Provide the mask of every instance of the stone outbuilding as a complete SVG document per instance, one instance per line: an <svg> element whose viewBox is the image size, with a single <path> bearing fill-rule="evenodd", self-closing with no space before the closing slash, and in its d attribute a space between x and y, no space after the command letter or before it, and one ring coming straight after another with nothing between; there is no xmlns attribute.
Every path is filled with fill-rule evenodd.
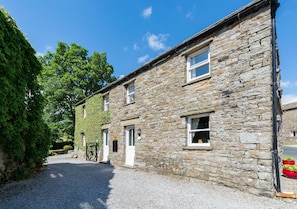
<svg viewBox="0 0 297 209"><path fill-rule="evenodd" d="M285 145L297 145L297 102L293 102L293 103L284 104L282 107L283 111L282 120L282 138Z"/></svg>
<svg viewBox="0 0 297 209"><path fill-rule="evenodd" d="M102 89L92 96L78 103L76 109L75 143L79 149L84 150L85 143L97 141L100 145L100 159L116 166L127 166L137 169L156 172L168 175L177 175L201 179L228 186L257 195L273 196L275 190L279 191L278 148L278 117L281 113L279 81L278 55L275 32L275 13L278 6L277 0L255 0L169 50L122 78Z"/></svg>

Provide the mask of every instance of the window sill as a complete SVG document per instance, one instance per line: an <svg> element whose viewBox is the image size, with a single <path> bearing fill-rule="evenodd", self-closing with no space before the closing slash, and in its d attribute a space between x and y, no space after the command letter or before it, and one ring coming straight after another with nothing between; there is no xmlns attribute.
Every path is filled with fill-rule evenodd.
<svg viewBox="0 0 297 209"><path fill-rule="evenodd" d="M208 75L203 76L199 78L195 79L192 80L187 82L188 83L183 84L182 87L196 83L201 81L206 80L211 78L211 75L208 74Z"/></svg>
<svg viewBox="0 0 297 209"><path fill-rule="evenodd" d="M206 151L212 150L212 147L210 146L185 146L181 149L186 150L208 150Z"/></svg>
<svg viewBox="0 0 297 209"><path fill-rule="evenodd" d="M127 103L122 106L128 106L136 103L134 102L129 102L131 103Z"/></svg>

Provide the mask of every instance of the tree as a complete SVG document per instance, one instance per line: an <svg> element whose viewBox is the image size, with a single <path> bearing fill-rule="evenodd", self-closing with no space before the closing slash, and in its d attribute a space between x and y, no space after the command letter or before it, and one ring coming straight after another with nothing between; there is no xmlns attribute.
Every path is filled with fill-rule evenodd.
<svg viewBox="0 0 297 209"><path fill-rule="evenodd" d="M52 132L53 139L56 140L63 138L69 140L73 140L74 134L75 112L75 104L81 100L91 95L108 84L117 79L112 75L113 71L113 67L107 63L106 53L101 53L95 52L89 57L86 49L74 43L69 46L65 43L59 41L55 53L48 52L44 57L40 56L39 59L43 67L43 71L40 77L40 83L43 87L44 94L47 100L47 104L45 110L45 118Z"/></svg>
<svg viewBox="0 0 297 209"><path fill-rule="evenodd" d="M44 99L41 93L37 80L37 76L41 73L42 67L35 55L35 51L25 38L22 33L17 27L14 21L7 12L0 8L0 44L1 48L0 53L0 141L0 154L3 158L0 167L0 183L8 180L12 178L21 178L26 176L33 170L41 166L48 155L49 145L49 130L42 118L44 103Z"/></svg>

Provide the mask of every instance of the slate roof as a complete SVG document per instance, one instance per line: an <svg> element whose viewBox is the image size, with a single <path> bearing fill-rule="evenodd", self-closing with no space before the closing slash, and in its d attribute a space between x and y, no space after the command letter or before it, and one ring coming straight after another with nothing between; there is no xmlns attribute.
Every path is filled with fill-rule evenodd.
<svg viewBox="0 0 297 209"><path fill-rule="evenodd" d="M283 111L287 111L297 109L297 102L292 102L294 103L290 103L282 105L282 107Z"/></svg>

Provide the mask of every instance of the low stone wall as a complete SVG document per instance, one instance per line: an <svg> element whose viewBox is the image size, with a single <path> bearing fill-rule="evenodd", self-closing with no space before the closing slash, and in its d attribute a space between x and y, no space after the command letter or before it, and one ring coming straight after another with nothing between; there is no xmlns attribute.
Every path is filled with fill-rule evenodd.
<svg viewBox="0 0 297 209"><path fill-rule="evenodd" d="M5 155L3 151L1 145L0 147L0 184L3 180L4 178L5 180L4 170L5 172Z"/></svg>
<svg viewBox="0 0 297 209"><path fill-rule="evenodd" d="M15 171L17 169L17 165L13 160L9 159L3 150L3 149L0 145L0 184L7 181L10 177L13 171Z"/></svg>

